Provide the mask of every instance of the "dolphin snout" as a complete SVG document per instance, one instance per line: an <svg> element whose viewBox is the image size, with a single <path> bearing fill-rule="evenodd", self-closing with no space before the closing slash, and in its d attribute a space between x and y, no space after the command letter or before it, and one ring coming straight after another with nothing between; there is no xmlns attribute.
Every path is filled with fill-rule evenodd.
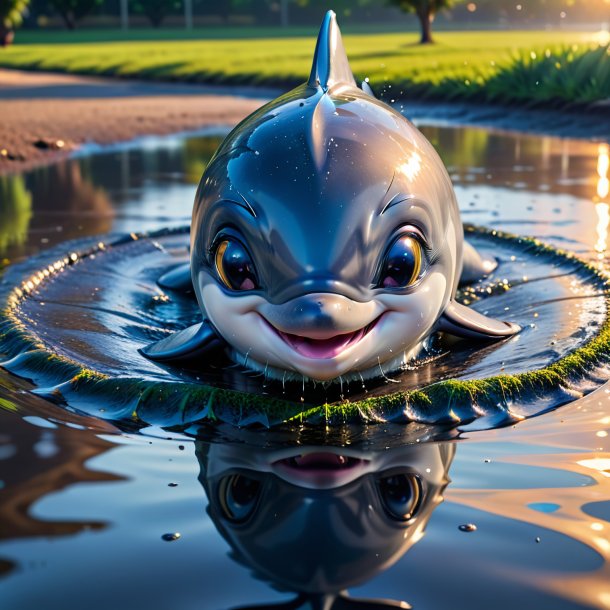
<svg viewBox="0 0 610 610"><path fill-rule="evenodd" d="M340 334L355 332L374 321L382 312L381 308L375 303L371 301L363 303L352 300L342 295L329 293L315 293L301 296L279 305L275 305L268 303L261 307L260 314L278 330L282 332L321 340L330 338Z"/></svg>

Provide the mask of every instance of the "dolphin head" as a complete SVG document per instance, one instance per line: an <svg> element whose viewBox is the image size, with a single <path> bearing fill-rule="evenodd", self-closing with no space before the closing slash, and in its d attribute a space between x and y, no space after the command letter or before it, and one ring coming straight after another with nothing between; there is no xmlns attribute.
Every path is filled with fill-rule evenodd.
<svg viewBox="0 0 610 610"><path fill-rule="evenodd" d="M320 381L352 373L378 372L383 362L401 362L413 356L430 333L454 296L461 268L463 232L454 190L444 165L427 139L401 114L357 87L346 60L334 14L329 12L321 30L310 81L265 106L238 125L224 141L207 168L198 189L192 220L191 266L196 295L206 316L238 355L247 356L249 363L289 371Z"/></svg>
<svg viewBox="0 0 610 610"><path fill-rule="evenodd" d="M197 192L192 219L190 268L195 292L206 321L145 348L142 353L155 360L168 361L205 356L220 343L228 345L236 361L267 372L326 381L345 376L380 376L413 358L434 330L444 330L463 336L492 339L509 336L518 330L518 326L490 319L453 301L462 269L463 231L452 183L439 157L425 137L402 115L375 98L367 85L358 89L351 72L332 10L322 25L309 81L250 115L228 135L206 169Z"/></svg>

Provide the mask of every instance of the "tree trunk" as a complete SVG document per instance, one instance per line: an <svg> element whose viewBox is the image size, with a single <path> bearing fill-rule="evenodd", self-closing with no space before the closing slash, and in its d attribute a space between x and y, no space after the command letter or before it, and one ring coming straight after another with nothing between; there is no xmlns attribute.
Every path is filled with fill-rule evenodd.
<svg viewBox="0 0 610 610"><path fill-rule="evenodd" d="M76 27L76 20L74 14L70 11L66 11L60 13L63 19L66 26L68 30L74 30Z"/></svg>
<svg viewBox="0 0 610 610"><path fill-rule="evenodd" d="M434 42L432 36L431 27L434 16L429 8L424 8L417 12L417 16L420 22L421 32L420 44L430 44Z"/></svg>
<svg viewBox="0 0 610 610"><path fill-rule="evenodd" d="M231 13L231 4L232 6L231 0L221 0L217 3L218 9L218 13L221 18L225 24L229 24L229 20Z"/></svg>
<svg viewBox="0 0 610 610"><path fill-rule="evenodd" d="M0 47L5 47L9 46L12 42L14 37L14 32L10 29L0 24Z"/></svg>
<svg viewBox="0 0 610 610"><path fill-rule="evenodd" d="M280 7L280 21L282 27L288 27L289 23L289 11L288 0L281 0Z"/></svg>

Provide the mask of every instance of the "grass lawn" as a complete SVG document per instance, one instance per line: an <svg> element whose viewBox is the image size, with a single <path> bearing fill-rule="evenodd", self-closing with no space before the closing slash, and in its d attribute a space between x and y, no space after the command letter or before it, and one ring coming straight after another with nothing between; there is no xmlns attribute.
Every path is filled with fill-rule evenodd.
<svg viewBox="0 0 610 610"><path fill-rule="evenodd" d="M215 25L217 26L198 27L188 30L183 27L134 27L126 31L112 28L79 28L71 31L64 29L23 29L16 33L16 44L54 44L63 43L148 41L171 40L175 41L190 40L283 38L306 37L310 39L316 34L316 26L302 25L285 27L269 26L249 26ZM407 24L399 23L351 24L342 28L342 33L358 34L393 33L405 31L405 28L413 32L417 31L417 22ZM441 29L448 29L446 24L441 24Z"/></svg>
<svg viewBox="0 0 610 610"><path fill-rule="evenodd" d="M356 79L369 77L374 90L388 99L405 97L472 98L489 101L558 103L589 102L610 97L610 57L608 47L600 47L596 33L553 31L466 31L436 33L437 44L423 47L416 44L417 33L349 34L344 39ZM276 37L272 38L219 38L200 40L156 40L62 43L58 34L49 33L48 43L18 44L0 52L0 67L34 69L155 79L218 83L278 85L283 87L305 81L310 68L316 32L312 29L309 36Z"/></svg>

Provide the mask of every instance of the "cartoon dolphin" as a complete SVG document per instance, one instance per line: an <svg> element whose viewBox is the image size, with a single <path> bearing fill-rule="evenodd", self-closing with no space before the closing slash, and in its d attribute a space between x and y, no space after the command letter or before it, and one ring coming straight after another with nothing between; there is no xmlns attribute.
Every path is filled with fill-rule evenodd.
<svg viewBox="0 0 610 610"><path fill-rule="evenodd" d="M237 362L272 376L328 380L374 377L399 368L419 354L436 330L477 339L503 339L520 330L515 324L490 319L454 301L460 276L481 277L495 267L464 243L463 229L451 180L437 153L423 135L398 112L375 98L367 83L357 86L349 66L334 13L330 10L323 21L308 82L262 107L239 124L225 139L205 170L196 195L192 219L190 270L176 269L161 284L169 288L190 285L191 280L205 321L142 349L143 354L156 362L212 361L221 349Z"/></svg>

